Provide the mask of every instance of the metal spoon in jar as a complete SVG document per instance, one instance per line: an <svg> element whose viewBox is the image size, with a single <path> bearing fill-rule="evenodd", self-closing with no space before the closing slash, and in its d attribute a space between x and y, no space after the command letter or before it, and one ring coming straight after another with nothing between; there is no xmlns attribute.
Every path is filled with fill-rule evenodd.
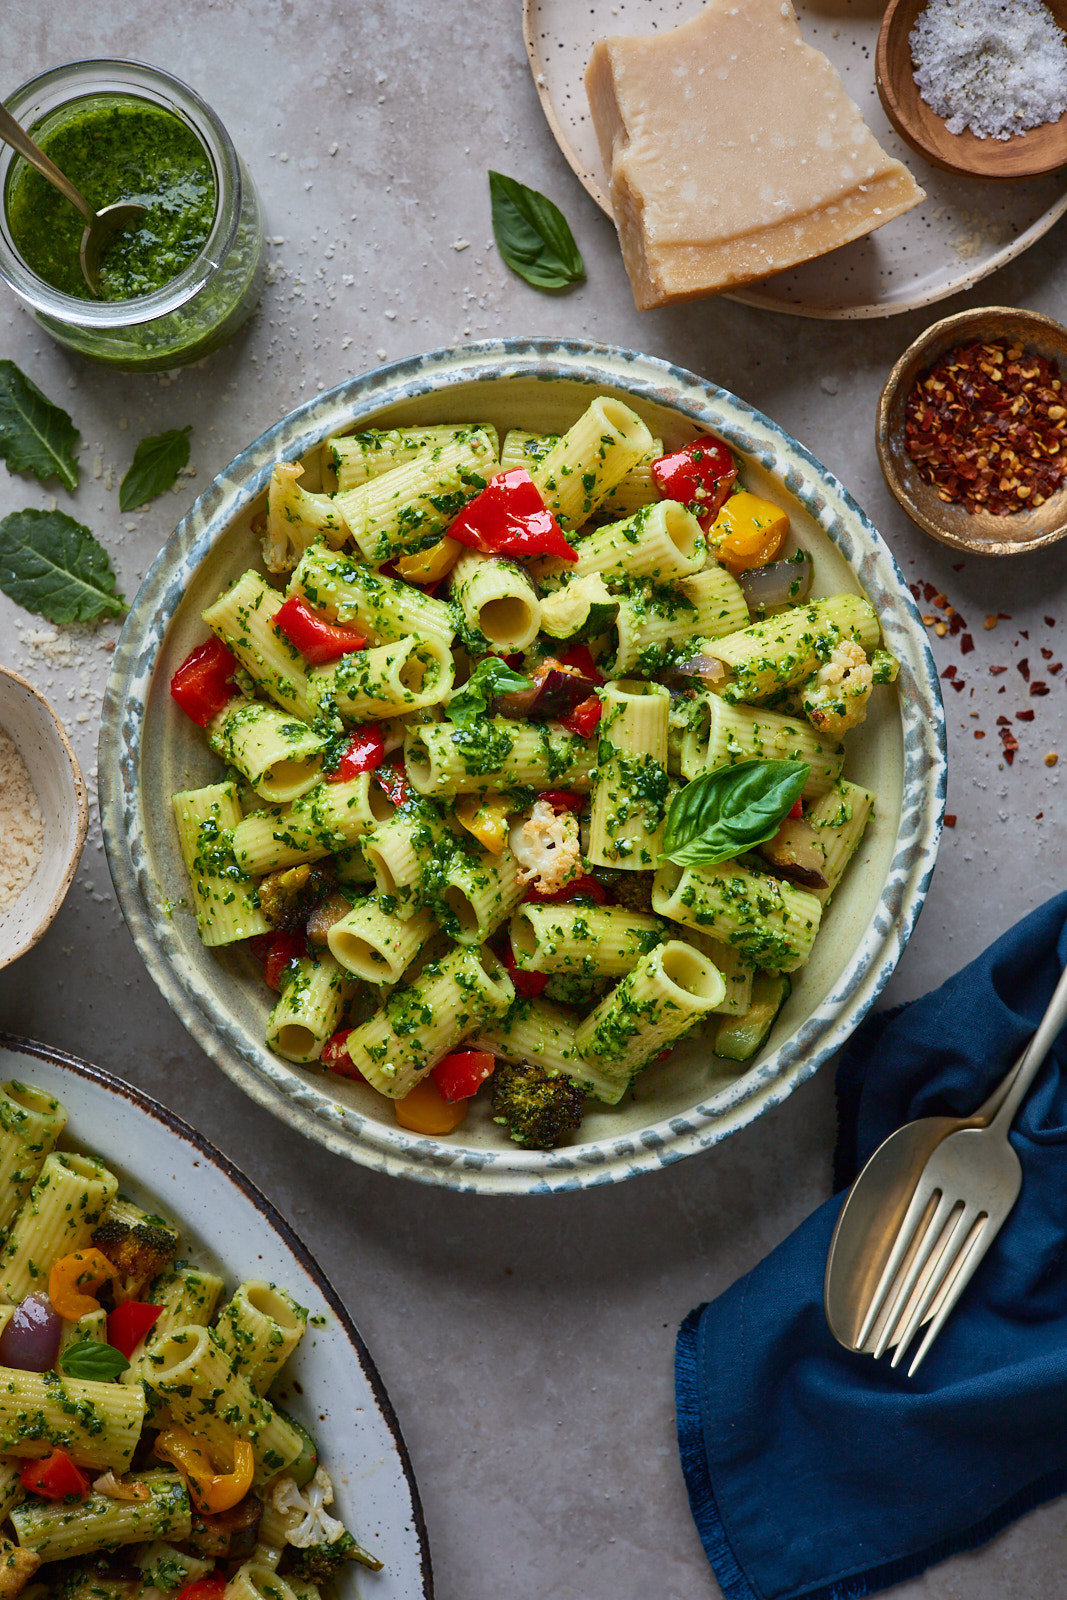
<svg viewBox="0 0 1067 1600"><path fill-rule="evenodd" d="M80 266L87 285L94 296L100 297L100 262L104 251L115 233L137 222L147 209L144 205L132 202L120 202L95 211L76 188L34 142L4 107L0 104L0 139L9 144L64 195L86 222L80 245Z"/></svg>

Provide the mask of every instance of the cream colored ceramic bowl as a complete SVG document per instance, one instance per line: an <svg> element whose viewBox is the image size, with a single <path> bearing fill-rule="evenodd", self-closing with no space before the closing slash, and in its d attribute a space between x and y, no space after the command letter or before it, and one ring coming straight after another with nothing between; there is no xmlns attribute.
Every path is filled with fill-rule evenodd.
<svg viewBox="0 0 1067 1600"><path fill-rule="evenodd" d="M308 1137L373 1168L459 1189L498 1193L545 1192L614 1182L673 1162L721 1139L781 1100L842 1045L887 982L914 924L933 868L945 794L944 718L935 666L908 586L879 534L836 480L777 425L710 383L654 359L581 341L507 340L429 354L351 380L300 408L261 437L218 478L172 535L144 582L122 634L105 700L99 764L104 836L116 889L131 931L157 984L206 1052L255 1099ZM877 793L877 811L765 1051L741 1070L714 1059L703 1041L690 1042L644 1072L623 1104L611 1109L592 1102L574 1142L552 1152L522 1151L508 1141L479 1098L458 1133L444 1140L418 1136L397 1127L390 1104L367 1086L281 1060L262 1041L271 999L254 958L241 948L207 951L198 940L172 820L171 793L215 780L219 769L201 733L172 703L167 688L175 667L207 634L200 612L261 553L250 527L276 460L313 457L325 436L350 426L395 427L475 419L547 431L564 431L600 392L633 405L669 449L710 428L739 452L747 485L787 507L798 541L814 554L816 594L864 590L878 610L888 645L902 661L899 694L877 694L867 723L849 737L848 775Z"/></svg>
<svg viewBox="0 0 1067 1600"><path fill-rule="evenodd" d="M86 792L79 765L64 728L49 703L28 681L16 673L0 668L0 727L16 746L40 805L44 829L42 856L30 881L18 896L0 910L0 968L9 964L41 940L59 910L76 870L86 835L88 816Z"/></svg>

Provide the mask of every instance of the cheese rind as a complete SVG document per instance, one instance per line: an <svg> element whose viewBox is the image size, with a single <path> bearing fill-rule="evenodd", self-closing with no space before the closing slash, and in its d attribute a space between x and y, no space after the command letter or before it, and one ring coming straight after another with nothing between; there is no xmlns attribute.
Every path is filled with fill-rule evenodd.
<svg viewBox="0 0 1067 1600"><path fill-rule="evenodd" d="M603 159L610 176L610 199L638 310L693 299L761 279L826 253L883 225L925 198L905 166L882 150L844 89L837 71L823 54L804 42L790 0L711 0L695 18L668 33L645 38L606 38L596 44L586 71L586 87Z"/></svg>

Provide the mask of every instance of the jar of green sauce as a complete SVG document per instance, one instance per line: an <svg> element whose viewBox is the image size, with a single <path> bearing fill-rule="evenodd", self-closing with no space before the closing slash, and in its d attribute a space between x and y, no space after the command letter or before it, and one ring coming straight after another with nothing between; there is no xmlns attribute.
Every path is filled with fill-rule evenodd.
<svg viewBox="0 0 1067 1600"><path fill-rule="evenodd" d="M127 61L89 60L64 65L34 78L5 100L7 108L96 208L120 201L135 200L148 208L138 224L115 236L101 262L101 297L93 297L82 276L78 257L83 224L75 208L6 145L0 155L0 274L53 337L89 359L129 370L167 369L199 359L228 340L247 319L259 299L263 278L262 218L257 194L221 121L192 90L160 69Z"/></svg>

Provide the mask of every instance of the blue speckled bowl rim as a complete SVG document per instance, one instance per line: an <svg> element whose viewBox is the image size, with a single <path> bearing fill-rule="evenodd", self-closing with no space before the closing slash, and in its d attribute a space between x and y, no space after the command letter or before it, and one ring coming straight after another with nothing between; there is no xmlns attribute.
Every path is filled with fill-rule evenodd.
<svg viewBox="0 0 1067 1600"><path fill-rule="evenodd" d="M315 396L263 433L203 493L162 548L138 591L119 640L105 695L99 747L99 788L105 847L120 906L152 978L199 1045L252 1099L309 1138L372 1169L466 1192L506 1194L559 1192L608 1184L667 1166L722 1139L781 1101L839 1050L887 984L915 925L932 877L945 809L947 758L944 711L935 661L907 582L881 535L846 490L811 453L761 413L726 391L664 360L578 339L512 338L425 353L371 371ZM519 376L612 388L669 408L698 428L711 429L780 478L843 555L880 615L887 642L901 660L900 700L904 762L902 814L890 870L876 909L845 968L821 1004L772 1055L690 1110L631 1133L547 1152L478 1148L421 1137L361 1115L320 1090L325 1081L283 1061L240 1030L184 963L161 903L146 846L140 778L141 734L156 659L192 574L239 512L265 488L274 461L299 457L331 431L395 404L449 387Z"/></svg>

